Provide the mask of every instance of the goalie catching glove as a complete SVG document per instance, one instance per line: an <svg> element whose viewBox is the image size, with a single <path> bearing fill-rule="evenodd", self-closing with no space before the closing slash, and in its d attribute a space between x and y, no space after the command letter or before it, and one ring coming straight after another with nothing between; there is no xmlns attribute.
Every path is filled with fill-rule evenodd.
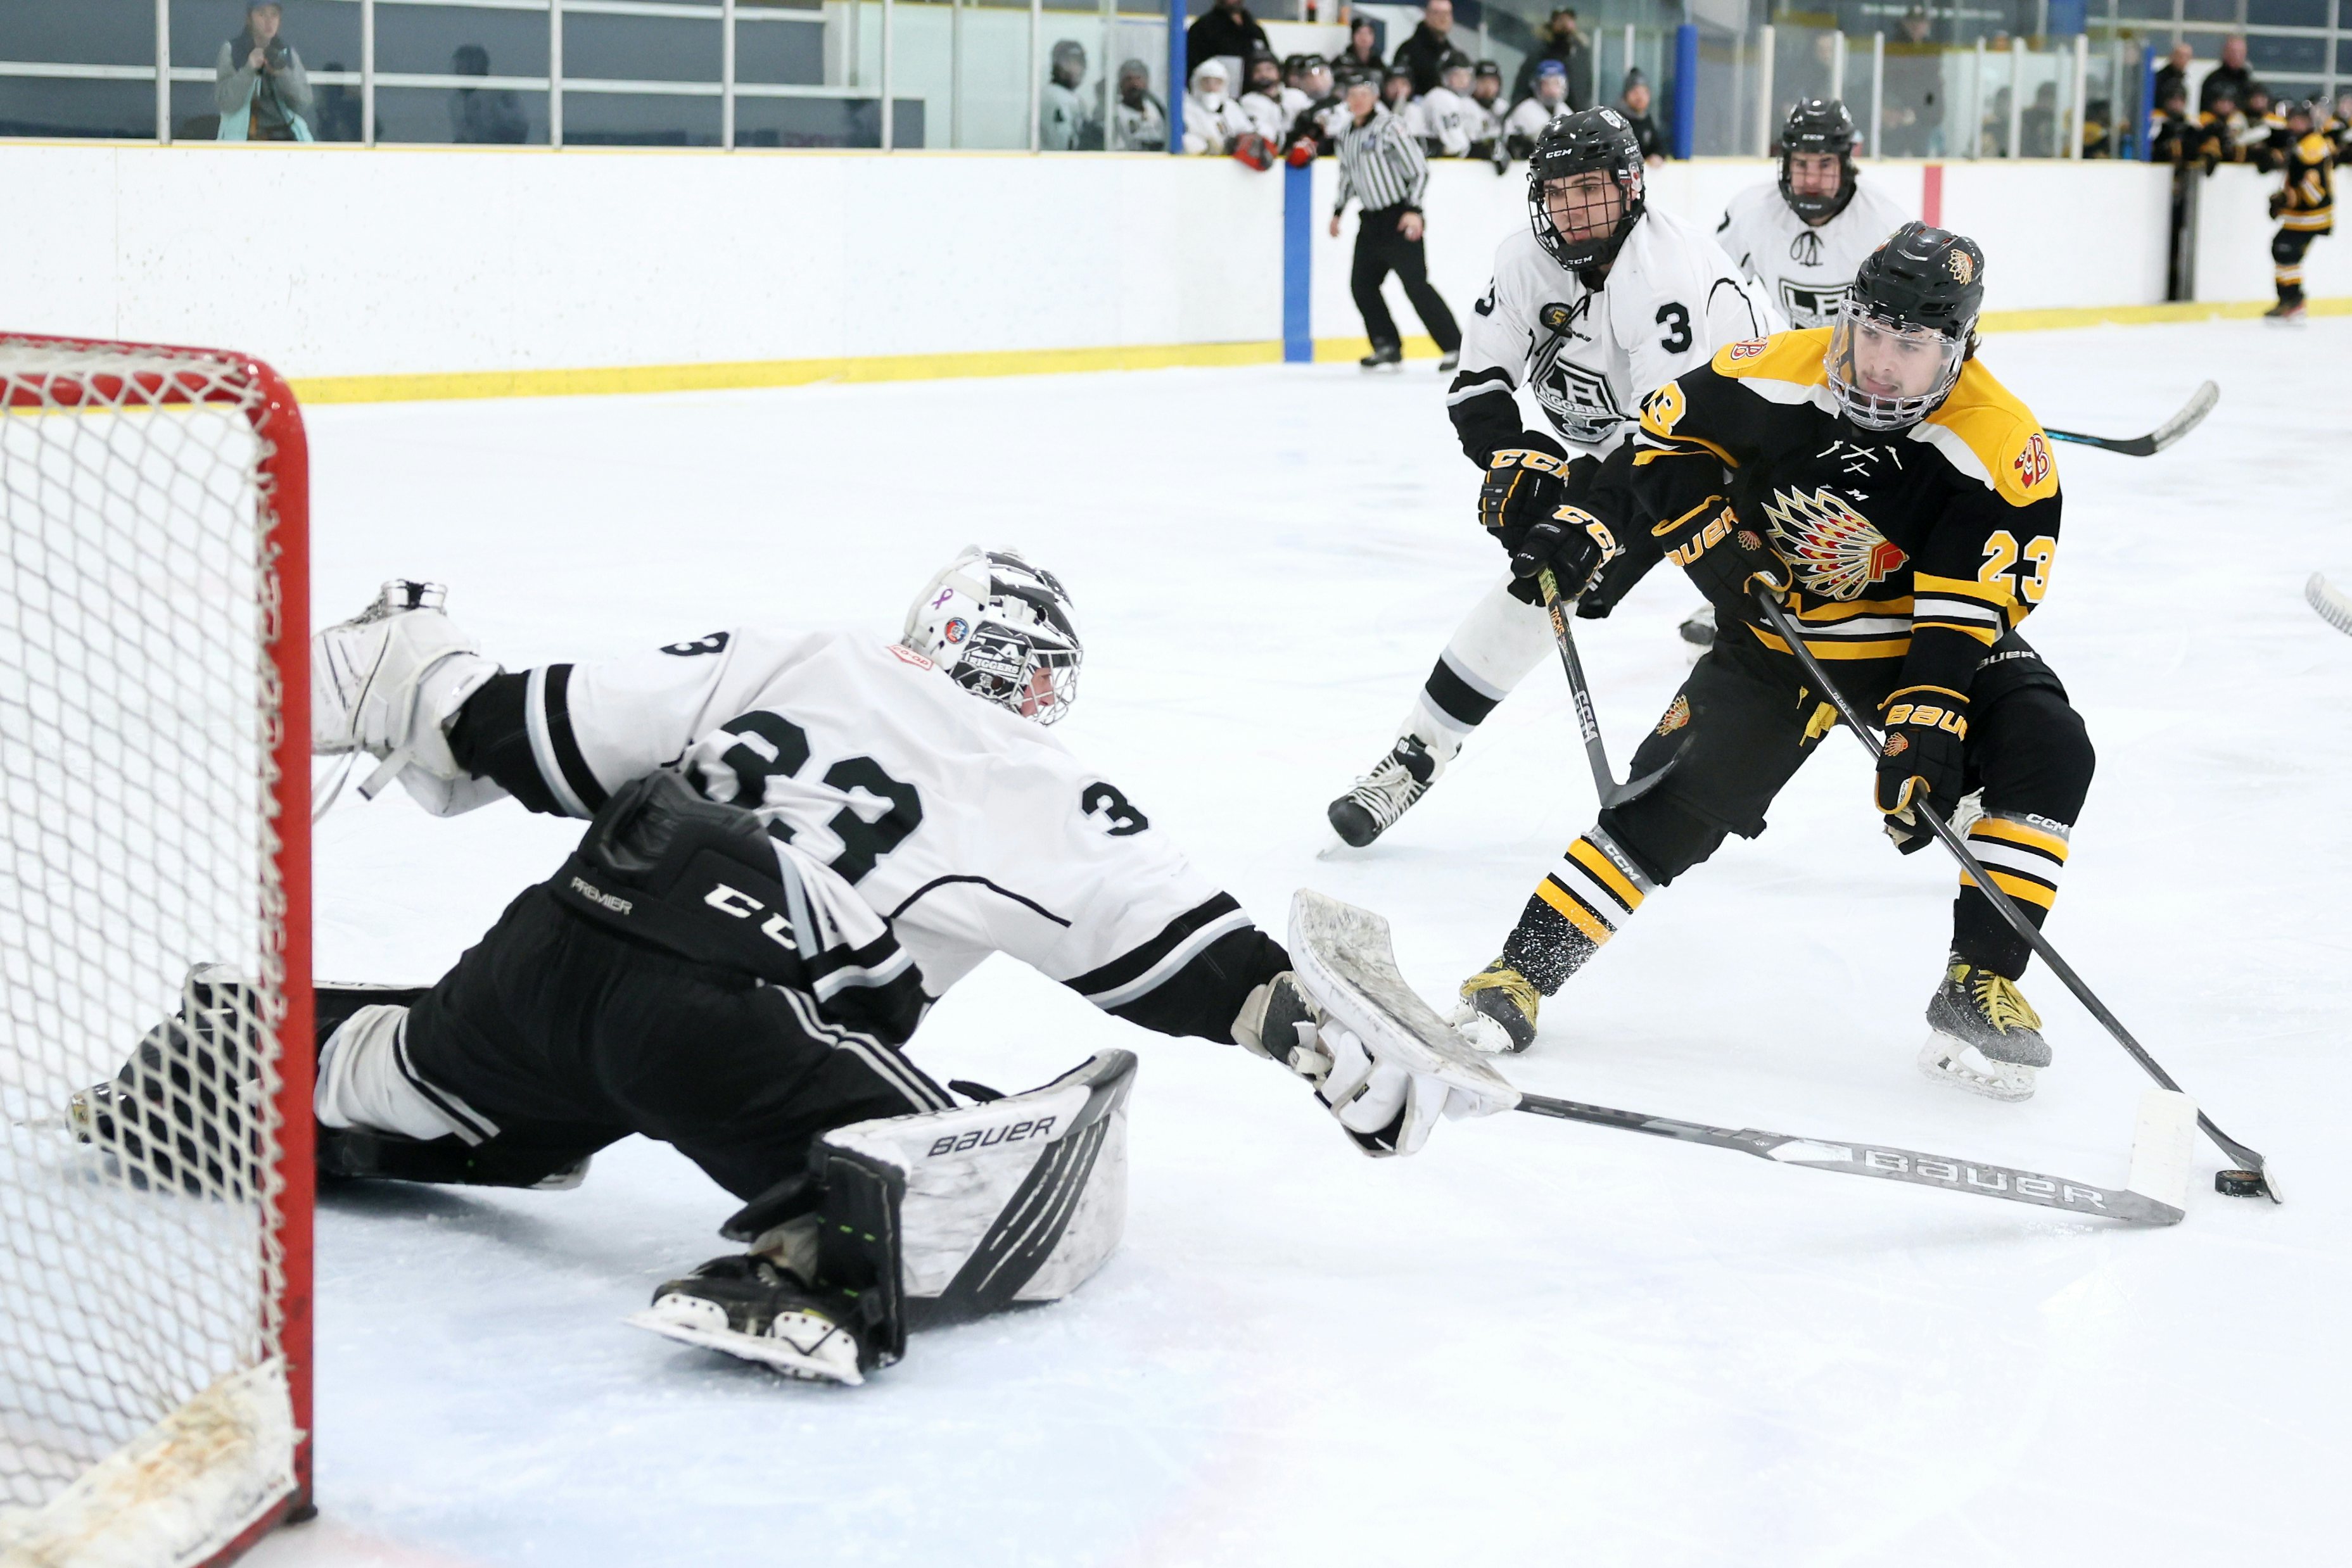
<svg viewBox="0 0 2352 1568"><path fill-rule="evenodd" d="M1294 901L1289 948L1299 966L1255 989L1234 1030L1242 1044L1281 1063L1307 1081L1353 1144L1373 1158L1416 1153L1440 1119L1493 1114L1516 1105L1519 1094L1469 1049L1398 977L1389 949L1386 924L1378 916L1302 889Z"/></svg>
<svg viewBox="0 0 2352 1568"><path fill-rule="evenodd" d="M449 621L443 609L447 591L439 585L398 579L384 584L376 601L352 619L323 630L310 639L313 755L367 754L381 764L360 786L362 797L372 799L395 778L429 812L454 816L505 796L502 787L467 775L451 750L446 733L466 700L499 672L496 663L481 654L478 642ZM340 778L316 810L322 813L341 787Z"/></svg>

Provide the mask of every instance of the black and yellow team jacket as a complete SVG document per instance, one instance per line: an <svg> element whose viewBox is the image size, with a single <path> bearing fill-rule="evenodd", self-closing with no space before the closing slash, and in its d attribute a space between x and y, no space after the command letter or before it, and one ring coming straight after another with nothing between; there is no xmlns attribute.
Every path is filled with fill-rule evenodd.
<svg viewBox="0 0 2352 1568"><path fill-rule="evenodd" d="M2284 230L2325 235L2332 233L2333 204L2332 189L2333 148L2325 133L2314 130L2284 148L2284 202L2277 215Z"/></svg>
<svg viewBox="0 0 2352 1568"><path fill-rule="evenodd" d="M2032 413L1974 359L1967 362L1944 404L1909 430L1864 438L1841 420L1823 362L1832 329L1824 327L1729 345L1648 399L1635 443L1633 485L1641 512L1664 525L1729 499L1742 522L1765 533L1792 567L1796 585L1784 595L1813 654L1853 672L1855 696L1927 685L1965 694L1986 652L2043 599L2059 539L2060 486L2050 442ZM1764 625L1744 629L1769 648L1788 655L1788 645Z"/></svg>

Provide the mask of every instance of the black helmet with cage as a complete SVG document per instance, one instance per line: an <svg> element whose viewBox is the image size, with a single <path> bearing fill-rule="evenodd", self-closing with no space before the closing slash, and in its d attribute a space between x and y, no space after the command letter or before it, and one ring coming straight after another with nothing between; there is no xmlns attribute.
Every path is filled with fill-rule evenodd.
<svg viewBox="0 0 2352 1568"><path fill-rule="evenodd" d="M1603 107L1580 110L1557 118L1544 129L1528 161L1528 199L1531 227L1539 245L1563 267L1577 272L1609 267L1645 209L1645 164L1636 135L1618 110ZM1614 193L1595 182L1575 183L1578 176L1595 172L1606 174ZM1615 221L1609 222L1609 208L1616 204ZM1564 222L1574 235L1561 232Z"/></svg>
<svg viewBox="0 0 2352 1568"><path fill-rule="evenodd" d="M1810 224L1823 222L1842 212L1853 198L1856 184L1852 155L1858 137L1855 122L1842 100L1811 98L1795 103L1783 125L1780 139L1779 187L1784 198L1800 217ZM1839 161L1840 181L1834 194L1800 193L1794 189L1791 172L1792 154L1834 154Z"/></svg>
<svg viewBox="0 0 2352 1568"><path fill-rule="evenodd" d="M1964 236L1914 220L1897 230L1864 260L1843 304L1827 349L1826 371L1832 392L1850 423L1865 431L1890 432L1910 428L1943 403L1977 346L1977 323L1983 301L1984 256L1979 245Z"/></svg>

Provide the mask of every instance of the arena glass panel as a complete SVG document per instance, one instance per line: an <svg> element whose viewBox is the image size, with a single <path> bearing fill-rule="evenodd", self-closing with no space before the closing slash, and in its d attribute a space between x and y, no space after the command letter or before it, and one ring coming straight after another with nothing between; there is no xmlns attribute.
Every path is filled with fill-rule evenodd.
<svg viewBox="0 0 2352 1568"><path fill-rule="evenodd" d="M736 80L740 83L790 85L852 85L825 82L825 27L812 23L751 21L758 13L739 7L736 35Z"/></svg>
<svg viewBox="0 0 2352 1568"><path fill-rule="evenodd" d="M565 144L570 145L713 146L719 144L721 107L719 97L583 92L567 85L563 107Z"/></svg>
<svg viewBox="0 0 2352 1568"><path fill-rule="evenodd" d="M2274 26L2326 29L2329 25L2330 0L2247 0L2245 20L2250 28Z"/></svg>
<svg viewBox="0 0 2352 1568"><path fill-rule="evenodd" d="M2269 36L2257 34L2248 37L2248 63L2260 78L2290 74L2317 76L2326 73L2326 39L2312 37Z"/></svg>
<svg viewBox="0 0 2352 1568"><path fill-rule="evenodd" d="M545 145L548 141L548 93L528 89L421 88L378 86L376 96L378 142L427 145ZM567 121L574 99L566 97Z"/></svg>
<svg viewBox="0 0 2352 1568"><path fill-rule="evenodd" d="M722 28L718 19L568 13L564 16L563 71L567 83L574 79L718 83L721 78ZM572 118L567 98L566 137L571 140Z"/></svg>
<svg viewBox="0 0 2352 1568"><path fill-rule="evenodd" d="M543 12L381 5L376 7L376 70L387 74L454 74L461 51L478 50L488 58L485 75L542 78L548 75L551 24ZM567 40L573 20L566 17Z"/></svg>
<svg viewBox="0 0 2352 1568"><path fill-rule="evenodd" d="M736 103L736 145L747 148L842 148L872 149L879 147L880 109L878 99L738 97Z"/></svg>
<svg viewBox="0 0 2352 1568"><path fill-rule="evenodd" d="M0 59L25 62L152 67L155 56L154 15L152 0L74 0L68 5L55 0L6 0L0 4ZM5 89L13 99L14 85Z"/></svg>
<svg viewBox="0 0 2352 1568"><path fill-rule="evenodd" d="M0 136L46 138L87 138L153 140L155 131L155 91L152 81L16 78L0 83Z"/></svg>

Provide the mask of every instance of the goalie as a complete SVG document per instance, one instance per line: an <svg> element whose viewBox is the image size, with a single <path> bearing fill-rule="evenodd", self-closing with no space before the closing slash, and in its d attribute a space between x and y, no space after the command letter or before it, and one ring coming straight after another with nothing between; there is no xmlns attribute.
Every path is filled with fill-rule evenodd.
<svg viewBox="0 0 2352 1568"><path fill-rule="evenodd" d="M1239 1043L1307 1077L1355 1143L1375 1155L1414 1152L1441 1113L1486 1113L1511 1103L1499 1079L1418 1051L1337 989L1301 983L1286 951L1195 869L1129 796L1045 733L1074 698L1083 650L1060 582L1015 555L971 549L930 580L895 643L847 632L787 636L735 629L609 663L502 672L442 612L438 589L395 581L370 611L314 638L314 748L381 759L363 793L397 779L431 811L453 815L510 794L529 809L592 819L578 849L426 991L324 987L318 995L320 1166L331 1175L529 1186L575 1184L594 1151L635 1132L673 1144L744 1204L721 1232L746 1248L663 1285L637 1324L813 1377L851 1382L901 1354L911 1301L945 1318L1067 1294L1108 1255L1123 1221L1123 1106L1136 1061L1116 1050L1025 1095L938 1082L906 1050L930 1002L993 951L1014 956L1115 1015L1159 1032ZM76 1124L99 1144L173 1145L169 1102L235 1082L221 1018L256 1004L234 976L199 969L177 1018L152 1030L122 1074L76 1106Z"/></svg>

